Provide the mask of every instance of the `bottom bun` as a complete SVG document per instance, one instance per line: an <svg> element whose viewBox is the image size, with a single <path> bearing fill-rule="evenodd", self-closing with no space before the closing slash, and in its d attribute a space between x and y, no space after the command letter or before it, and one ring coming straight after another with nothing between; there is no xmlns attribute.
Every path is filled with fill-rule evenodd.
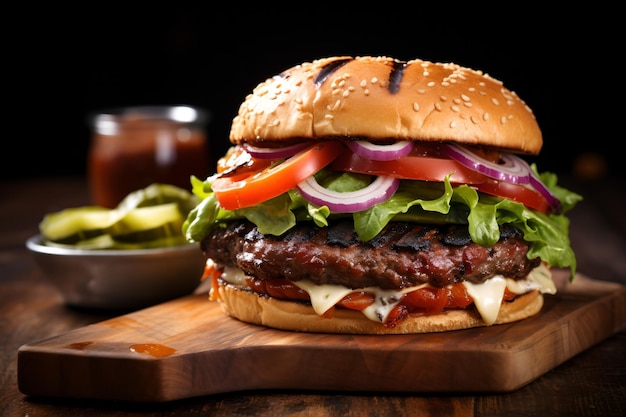
<svg viewBox="0 0 626 417"><path fill-rule="evenodd" d="M446 310L439 314L407 317L394 327L388 327L369 319L357 311L335 308L332 318L323 318L317 315L311 306L305 303L280 300L221 282L218 288L219 295L218 299L223 310L227 314L244 322L284 330L320 333L364 334L410 334L439 332L487 326L473 307L463 310ZM536 315L543 307L543 295L537 290L517 297L512 301L503 302L498 316L494 324L500 324L518 321Z"/></svg>

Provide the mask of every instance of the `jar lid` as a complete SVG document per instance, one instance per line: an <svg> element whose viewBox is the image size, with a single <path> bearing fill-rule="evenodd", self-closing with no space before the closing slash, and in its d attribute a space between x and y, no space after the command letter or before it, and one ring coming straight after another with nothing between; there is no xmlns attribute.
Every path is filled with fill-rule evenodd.
<svg viewBox="0 0 626 417"><path fill-rule="evenodd" d="M99 111L93 114L88 120L97 133L107 134L120 123L131 121L171 121L176 123L198 125L205 125L209 123L210 119L210 114L207 110L192 106L186 105L160 106L142 106L122 107Z"/></svg>

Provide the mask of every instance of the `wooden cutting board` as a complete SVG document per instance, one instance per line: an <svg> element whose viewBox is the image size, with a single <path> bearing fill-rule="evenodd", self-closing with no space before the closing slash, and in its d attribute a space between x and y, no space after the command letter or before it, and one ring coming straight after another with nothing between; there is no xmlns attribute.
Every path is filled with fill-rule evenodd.
<svg viewBox="0 0 626 417"><path fill-rule="evenodd" d="M626 287L614 283L597 281L578 274L570 285L562 274L558 295L545 297L545 305L540 315L519 322L482 328L421 335L361 336L287 332L249 325L223 315L218 304L208 301L206 294L188 296L78 329L44 340L24 345L18 350L18 385L21 393L32 396L158 402L228 392L259 389L288 389L381 392L435 392L480 393L509 392L517 389L618 331L626 324Z"/></svg>

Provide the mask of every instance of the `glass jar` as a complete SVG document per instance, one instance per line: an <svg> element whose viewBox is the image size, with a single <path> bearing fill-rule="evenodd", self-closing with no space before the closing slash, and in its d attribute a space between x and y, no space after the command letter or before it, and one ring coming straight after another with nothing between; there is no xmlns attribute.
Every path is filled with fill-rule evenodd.
<svg viewBox="0 0 626 417"><path fill-rule="evenodd" d="M210 152L206 129L209 122L209 115L207 111L188 106L143 106L122 108L97 113L91 120L92 135L88 157L88 179L92 203L98 206L113 208L131 192L144 188L153 183L171 184L186 189L191 189L190 176L194 175L203 180L210 172Z"/></svg>

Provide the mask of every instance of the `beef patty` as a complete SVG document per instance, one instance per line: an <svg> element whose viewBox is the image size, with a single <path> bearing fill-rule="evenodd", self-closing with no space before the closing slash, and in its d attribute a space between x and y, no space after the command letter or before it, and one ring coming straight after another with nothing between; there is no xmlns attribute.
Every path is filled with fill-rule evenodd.
<svg viewBox="0 0 626 417"><path fill-rule="evenodd" d="M528 246L518 229L509 225L502 226L500 240L493 246L485 247L472 242L466 226L460 225L422 225L404 222L390 222L377 237L367 242L360 241L350 220L337 221L326 227L318 227L312 223L300 223L281 236L262 235L253 223L243 220L229 223L225 228L217 228L202 241L201 248L206 256L221 265L240 267L247 275L263 280L286 278L293 281L307 279L318 284L337 284L352 288L376 286L386 289L399 289L425 283L440 287L465 280L478 284L496 275L519 279L523 278L534 268L540 264L540 258L529 260L527 256Z"/></svg>

